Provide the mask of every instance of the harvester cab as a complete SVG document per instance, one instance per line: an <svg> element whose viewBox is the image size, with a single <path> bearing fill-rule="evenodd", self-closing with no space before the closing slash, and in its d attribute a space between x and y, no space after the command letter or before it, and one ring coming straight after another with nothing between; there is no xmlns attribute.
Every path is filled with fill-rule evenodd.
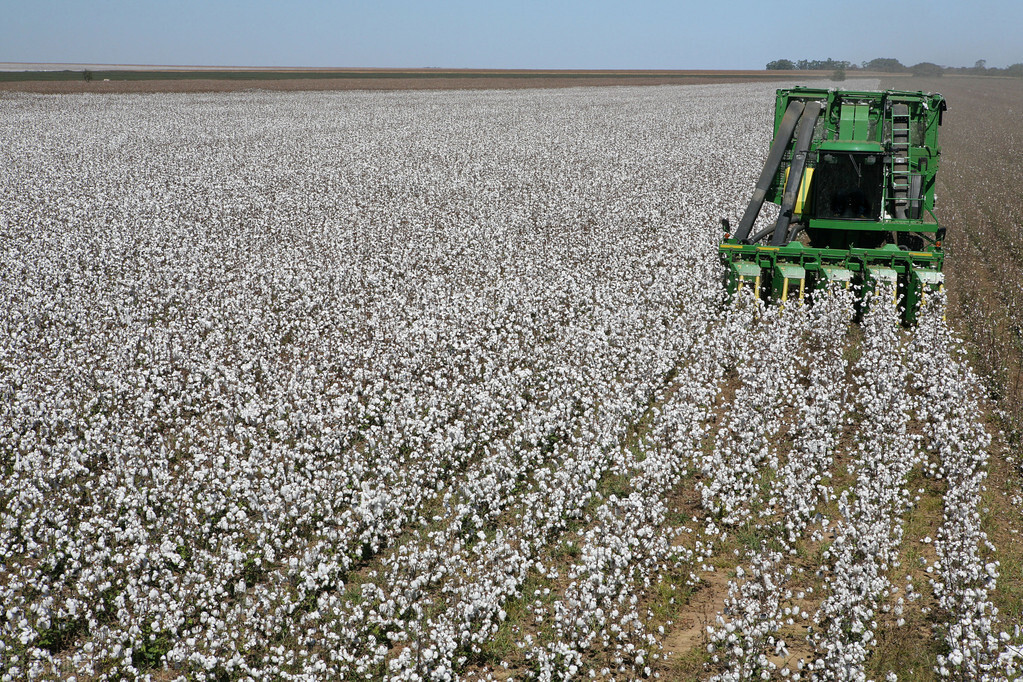
<svg viewBox="0 0 1023 682"><path fill-rule="evenodd" d="M940 94L902 91L851 91L802 87L777 90L774 140L748 206L735 230L723 219L725 237L718 250L726 269L726 285L731 295L749 285L761 298L782 303L812 298L832 285L857 288L864 297L881 283L894 283L896 302L902 306L904 323L913 323L924 297L942 287L943 231L934 216L935 179L939 163L938 129L947 104ZM752 230L766 199L781 207L774 223L756 231Z"/></svg>

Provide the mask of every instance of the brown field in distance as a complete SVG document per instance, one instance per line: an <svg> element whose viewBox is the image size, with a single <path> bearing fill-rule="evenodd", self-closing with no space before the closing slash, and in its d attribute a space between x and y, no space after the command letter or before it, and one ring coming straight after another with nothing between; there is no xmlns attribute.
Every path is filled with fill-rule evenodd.
<svg viewBox="0 0 1023 682"><path fill-rule="evenodd" d="M228 69L211 74L208 69L185 70L179 67L166 67L163 72L155 72L156 67L119 67L109 73L120 74L129 69L138 69L131 78L104 80L105 71L97 68L93 82L85 82L76 68L70 80L53 80L51 75L37 80L4 80L0 73L0 90L55 94L92 92L97 93L206 92L235 91L253 89L290 91L311 90L386 90L552 88L592 86L643 85L680 85L802 79L817 80L828 78L829 72L770 71L760 70L651 70L637 71L424 69ZM217 77L222 72L230 77Z"/></svg>

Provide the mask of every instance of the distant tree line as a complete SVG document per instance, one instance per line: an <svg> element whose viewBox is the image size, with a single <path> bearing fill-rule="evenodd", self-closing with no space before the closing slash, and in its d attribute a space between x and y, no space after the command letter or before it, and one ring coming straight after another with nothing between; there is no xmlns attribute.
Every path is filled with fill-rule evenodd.
<svg viewBox="0 0 1023 682"><path fill-rule="evenodd" d="M980 59L971 67L953 67L943 66L930 62L923 62L910 66L903 65L897 58L877 58L857 64L847 61L828 58L824 60L799 60L779 59L767 63L766 70L795 70L832 71L834 76L844 77L846 71L862 70L867 71L893 73L911 73L917 76L927 76L936 77L945 74L963 74L1023 77L1023 63L1017 63L1005 68L987 67L986 60Z"/></svg>
<svg viewBox="0 0 1023 682"><path fill-rule="evenodd" d="M776 60L768 63L767 70L834 70L838 68L850 69L851 68L857 68L850 62L828 58L825 60L807 60L805 59L794 62L787 59Z"/></svg>

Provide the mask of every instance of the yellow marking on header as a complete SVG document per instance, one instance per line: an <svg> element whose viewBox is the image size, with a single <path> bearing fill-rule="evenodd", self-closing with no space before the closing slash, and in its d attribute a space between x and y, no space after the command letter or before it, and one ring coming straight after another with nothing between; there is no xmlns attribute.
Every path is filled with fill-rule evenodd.
<svg viewBox="0 0 1023 682"><path fill-rule="evenodd" d="M801 215L803 212L804 205L808 203L807 199L812 178L815 168L805 168L801 180L797 193L796 203L793 209L793 214ZM790 168L785 168L785 186L788 187L788 181Z"/></svg>

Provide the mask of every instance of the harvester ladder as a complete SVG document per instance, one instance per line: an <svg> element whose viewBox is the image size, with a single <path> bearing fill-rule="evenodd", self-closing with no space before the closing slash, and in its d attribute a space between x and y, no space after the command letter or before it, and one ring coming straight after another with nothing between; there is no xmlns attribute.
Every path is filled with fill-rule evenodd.
<svg viewBox="0 0 1023 682"><path fill-rule="evenodd" d="M891 133L890 148L891 155L890 180L891 195L895 216L900 219L906 219L908 210L912 201L910 197L912 180L910 166L910 127L911 121L909 105L905 103L894 103L890 108L890 129Z"/></svg>

